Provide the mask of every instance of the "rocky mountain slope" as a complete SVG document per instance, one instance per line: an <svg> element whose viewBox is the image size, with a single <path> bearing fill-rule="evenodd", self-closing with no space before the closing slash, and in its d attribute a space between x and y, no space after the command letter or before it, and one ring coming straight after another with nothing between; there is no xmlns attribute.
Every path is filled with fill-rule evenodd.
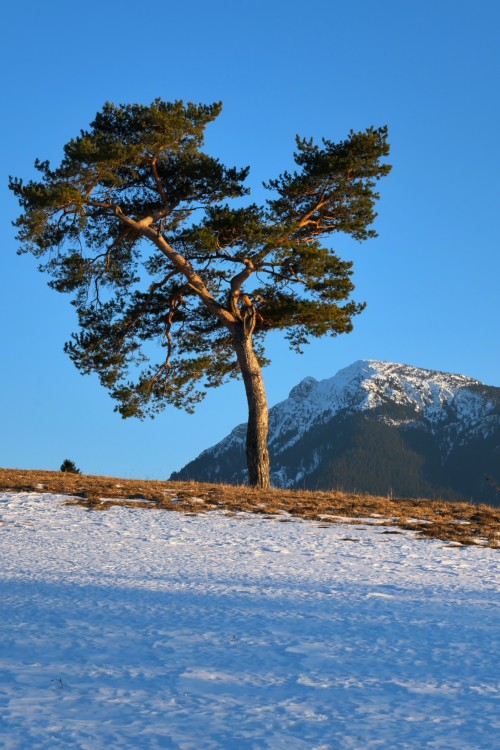
<svg viewBox="0 0 500 750"><path fill-rule="evenodd" d="M273 484L281 487L317 489L340 488L347 490L412 497L424 496L451 499L495 502L499 497L485 476L500 478L500 388L488 386L466 376L431 371L398 364L369 360L359 361L337 373L334 377L320 382L309 376L292 389L288 398L270 409L270 447ZM222 441L204 452L171 478L238 483L246 482L245 445L246 424L237 427Z"/></svg>

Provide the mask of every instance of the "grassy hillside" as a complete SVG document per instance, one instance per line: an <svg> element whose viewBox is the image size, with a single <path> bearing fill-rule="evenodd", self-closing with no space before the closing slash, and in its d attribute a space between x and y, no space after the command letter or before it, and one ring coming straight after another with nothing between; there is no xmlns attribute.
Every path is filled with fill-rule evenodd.
<svg viewBox="0 0 500 750"><path fill-rule="evenodd" d="M33 470L0 469L0 491L47 492L72 496L68 501L92 510L105 510L117 505L157 510L173 510L189 513L197 513L218 510L231 514L241 511L266 515L281 515L284 523L291 516L312 520L324 524L334 523L359 524L361 518L388 528L386 533L398 533L397 528L413 530L423 536L464 545L477 545L500 549L500 508L464 503L454 503L438 500L389 498L377 496L348 494L336 491L320 492L273 489L264 491L247 487L189 482L174 482L118 478Z"/></svg>

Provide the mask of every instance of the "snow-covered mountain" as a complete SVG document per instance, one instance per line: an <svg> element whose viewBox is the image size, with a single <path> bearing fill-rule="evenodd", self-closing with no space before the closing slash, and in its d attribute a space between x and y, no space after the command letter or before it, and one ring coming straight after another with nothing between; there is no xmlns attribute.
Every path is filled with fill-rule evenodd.
<svg viewBox="0 0 500 750"><path fill-rule="evenodd" d="M357 361L329 379L318 381L311 377L306 378L291 390L288 399L271 408L269 441L273 484L284 487L333 488L410 496L424 496L495 501L495 491L484 479L488 475L500 478L500 390L465 376L420 369L411 366L370 360ZM205 451L172 478L227 482L244 482L246 478L245 445L246 424L237 427L221 442Z"/></svg>

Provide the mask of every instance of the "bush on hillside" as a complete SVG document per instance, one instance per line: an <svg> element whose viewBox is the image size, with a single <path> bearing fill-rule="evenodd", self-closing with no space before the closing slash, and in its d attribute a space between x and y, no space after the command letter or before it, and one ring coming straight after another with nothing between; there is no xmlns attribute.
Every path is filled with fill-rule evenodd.
<svg viewBox="0 0 500 750"><path fill-rule="evenodd" d="M62 472L66 472L70 473L79 474L81 473L80 469L77 468L74 462L68 459L65 459L62 464L60 468L61 473Z"/></svg>

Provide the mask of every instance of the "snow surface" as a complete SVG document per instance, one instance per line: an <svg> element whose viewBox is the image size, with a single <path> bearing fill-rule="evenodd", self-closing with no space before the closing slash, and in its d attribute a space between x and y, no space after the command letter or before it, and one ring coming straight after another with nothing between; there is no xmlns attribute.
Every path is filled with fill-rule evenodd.
<svg viewBox="0 0 500 750"><path fill-rule="evenodd" d="M6 750L102 749L257 750L423 750L496 750L500 745L499 614L499 554L493 549L454 546L376 525L377 518L351 525L315 523L286 517L227 516L220 512L192 515L166 511L115 507L102 513L64 504L65 497L30 493L1 493L0 498L1 599L0 682L0 746Z"/></svg>

